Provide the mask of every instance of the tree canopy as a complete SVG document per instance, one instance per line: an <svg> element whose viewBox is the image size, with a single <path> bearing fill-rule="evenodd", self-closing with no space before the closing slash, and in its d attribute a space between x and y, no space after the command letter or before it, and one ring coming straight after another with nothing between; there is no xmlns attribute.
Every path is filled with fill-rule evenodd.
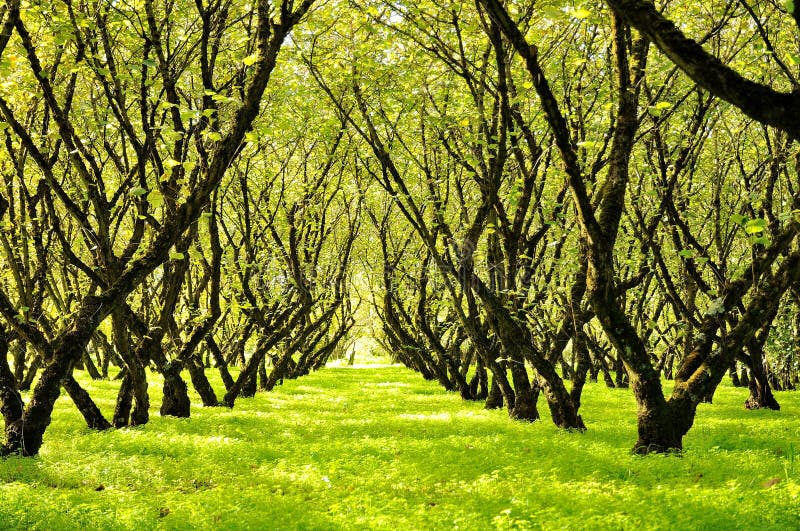
<svg viewBox="0 0 800 531"><path fill-rule="evenodd" d="M638 403L636 453L680 451L699 404L711 400L723 377L750 388L746 408L780 408L771 390L797 386L800 344L800 189L798 185L799 19L792 3L607 1L603 3L460 1L139 1L6 0L0 11L0 171L0 401L6 428L2 454L37 455L62 387L94 430L148 423L150 374L163 377L162 415L190 417L187 376L207 407L225 406L371 346L468 400L484 400L487 408L506 407L512 419L536 421L542 395L553 423L564 430L586 430L580 410L583 388L601 375L608 386L630 387ZM120 381L117 402L110 421L74 377L74 370ZM226 388L219 397L205 374L217 369Z"/></svg>

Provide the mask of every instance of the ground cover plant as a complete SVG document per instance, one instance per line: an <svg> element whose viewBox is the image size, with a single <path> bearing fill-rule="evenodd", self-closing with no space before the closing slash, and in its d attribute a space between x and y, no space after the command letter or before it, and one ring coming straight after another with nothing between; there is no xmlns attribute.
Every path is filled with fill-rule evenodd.
<svg viewBox="0 0 800 531"><path fill-rule="evenodd" d="M789 529L800 527L800 428L800 396L778 392L783 411L747 411L741 406L748 392L724 383L712 403L701 406L682 456L636 456L626 450L636 429L633 398L629 391L588 383L584 394L589 428L585 433L560 431L548 422L509 422L505 414L462 399L400 366L361 368L329 368L239 402L236 409L198 408L190 420L155 416L146 426L101 432L89 431L67 398L59 399L49 437L37 458L11 457L0 461L0 526L4 529L546 529ZM117 387L112 383L79 378L104 410L113 407Z"/></svg>
<svg viewBox="0 0 800 531"><path fill-rule="evenodd" d="M794 1L500 0L0 0L0 378L2 525L14 527L390 527L797 527L796 418L800 372L800 58L797 54L800 16ZM377 355L406 368L332 369L329 362Z"/></svg>

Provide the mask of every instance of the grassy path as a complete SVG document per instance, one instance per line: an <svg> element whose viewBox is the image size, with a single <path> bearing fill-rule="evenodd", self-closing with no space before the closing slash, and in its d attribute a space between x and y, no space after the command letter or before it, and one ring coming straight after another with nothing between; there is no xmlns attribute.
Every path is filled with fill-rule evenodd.
<svg viewBox="0 0 800 531"><path fill-rule="evenodd" d="M608 390L600 383L586 386L583 414L589 431L585 434L559 433L549 421L527 424L509 422L504 411L483 411L480 404L466 403L403 368L329 368L252 399L240 400L234 410L193 408L192 419L155 418L144 428L90 434L66 397L60 400L40 458L0 460L0 529L573 529L800 529L800 393L777 393L783 411L743 411L744 390L722 386L712 406L702 406L683 457L634 457L628 451L635 438L634 404L629 390ZM105 413L112 411L117 382L85 382ZM158 388L152 385L154 411L159 405Z"/></svg>

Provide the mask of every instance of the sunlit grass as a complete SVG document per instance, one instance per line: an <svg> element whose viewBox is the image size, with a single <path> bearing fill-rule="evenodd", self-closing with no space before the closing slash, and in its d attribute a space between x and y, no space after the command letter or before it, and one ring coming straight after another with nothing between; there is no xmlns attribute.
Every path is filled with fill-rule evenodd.
<svg viewBox="0 0 800 531"><path fill-rule="evenodd" d="M484 411L478 403L466 403L402 367L372 368L330 368L237 403L235 410L202 408L196 395L191 420L155 417L145 427L92 434L67 398L60 399L40 457L32 459L13 458L0 461L0 528L61 529L334 529L338 528L401 529L600 529L797 529L800 525L800 394L778 393L781 411L744 411L745 390L721 387L713 405L702 406L682 457L635 457L629 451L635 439L635 406L629 390L607 390L601 383L586 387L583 414L589 430L584 434L558 432L549 421L531 424L510 422L504 411ZM82 380L104 411L110 415L118 383ZM158 411L160 388L152 384L153 411Z"/></svg>

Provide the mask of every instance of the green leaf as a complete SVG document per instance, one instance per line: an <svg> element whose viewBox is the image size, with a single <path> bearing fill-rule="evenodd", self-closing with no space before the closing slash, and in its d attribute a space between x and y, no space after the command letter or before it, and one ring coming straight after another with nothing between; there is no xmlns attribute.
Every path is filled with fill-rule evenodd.
<svg viewBox="0 0 800 531"><path fill-rule="evenodd" d="M751 239L751 243L754 245L758 245L769 246L771 243L771 239L765 236L760 236Z"/></svg>
<svg viewBox="0 0 800 531"><path fill-rule="evenodd" d="M735 223L743 227L748 220L748 217L740 214L733 214L730 219Z"/></svg>
<svg viewBox="0 0 800 531"><path fill-rule="evenodd" d="M587 18L591 15L590 11L584 8L580 8L575 10L572 14L573 17L577 19L582 20Z"/></svg>
<svg viewBox="0 0 800 531"><path fill-rule="evenodd" d="M251 66L256 63L259 59L259 53L255 53L248 56L243 59L243 63L247 66Z"/></svg>
<svg viewBox="0 0 800 531"><path fill-rule="evenodd" d="M679 251L678 255L683 258L692 258L694 255L694 251L690 249L684 249L680 251Z"/></svg>
<svg viewBox="0 0 800 531"><path fill-rule="evenodd" d="M185 259L185 255L183 253L177 252L171 252L169 256L170 260L181 260Z"/></svg>
<svg viewBox="0 0 800 531"><path fill-rule="evenodd" d="M788 13L792 15L794 15L795 9L795 5L794 0L786 0L785 3L785 7Z"/></svg>
<svg viewBox="0 0 800 531"><path fill-rule="evenodd" d="M132 188L130 193L134 196L140 196L144 195L148 193L148 190L142 187L138 186L133 188Z"/></svg>
<svg viewBox="0 0 800 531"><path fill-rule="evenodd" d="M747 221L744 226L745 232L748 234L757 234L763 232L767 228L767 224L766 220L759 218Z"/></svg>
<svg viewBox="0 0 800 531"><path fill-rule="evenodd" d="M160 191L155 187L147 196L147 200L150 205L153 209L156 209L163 205L164 198Z"/></svg>

